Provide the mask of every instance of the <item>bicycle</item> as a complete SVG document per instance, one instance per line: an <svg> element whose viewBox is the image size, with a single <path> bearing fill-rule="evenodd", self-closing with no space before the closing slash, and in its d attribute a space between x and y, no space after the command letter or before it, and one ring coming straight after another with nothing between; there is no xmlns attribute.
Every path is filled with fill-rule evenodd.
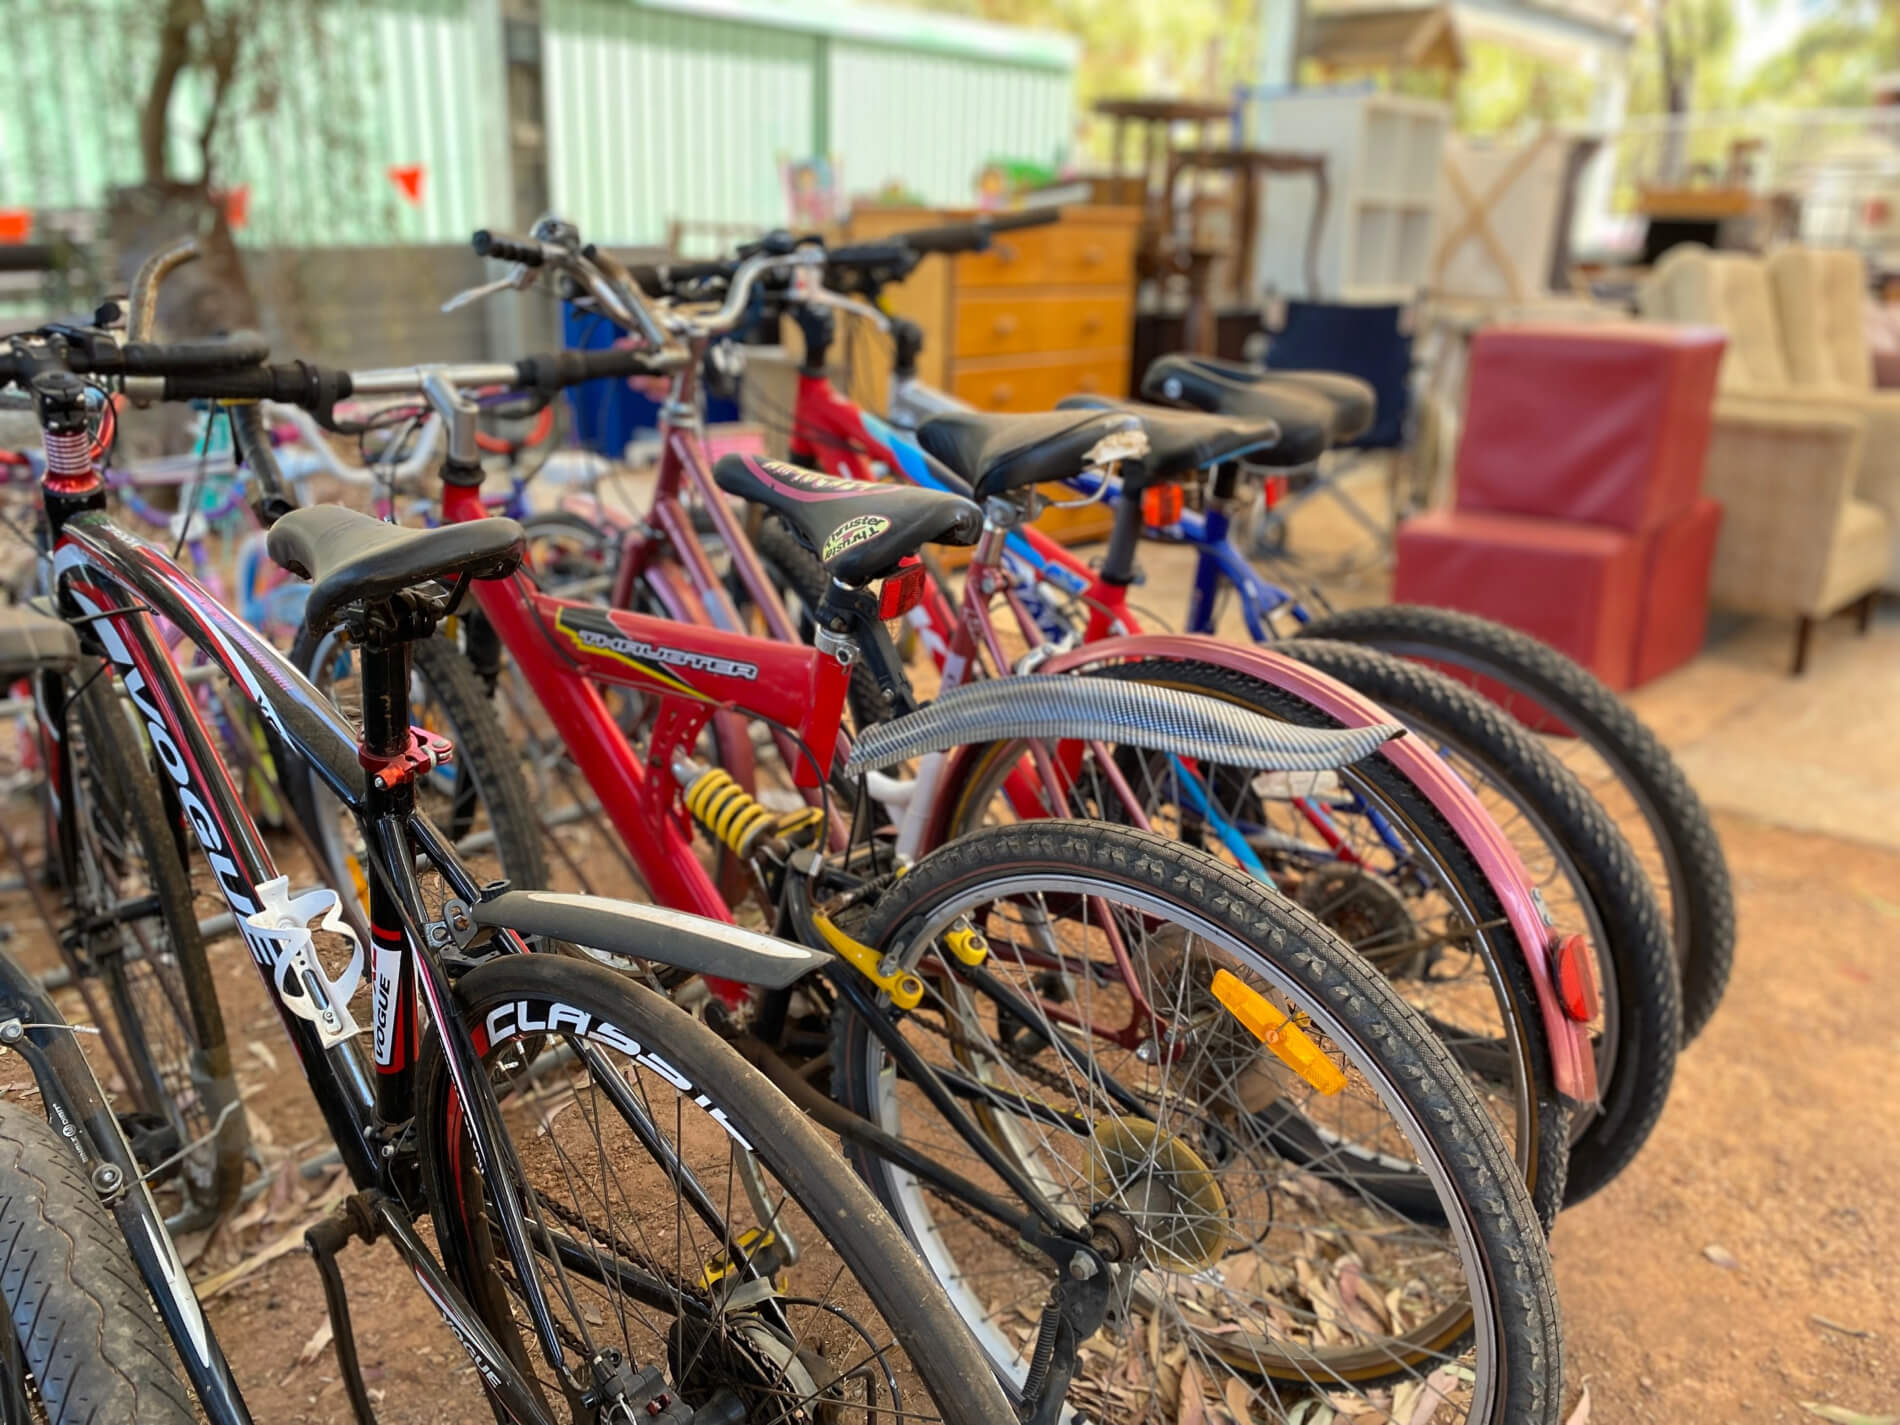
<svg viewBox="0 0 1900 1425"><path fill-rule="evenodd" d="M996 1421L1007 1408L984 1358L862 1186L759 1075L703 1028L642 986L576 959L525 952L556 918L579 940L679 968L783 984L824 957L764 937L615 904L482 887L414 803L413 780L450 750L401 718L409 640L427 633L477 577L503 577L520 562L520 527L503 519L435 532L398 531L370 520L339 548L333 507L275 519L284 501L253 406L232 409L278 559L316 574L310 616L347 619L362 631L372 698L359 737L282 658L165 555L114 526L91 454L86 377L143 399L316 397L312 367L264 368L262 342L126 343L99 327L60 326L11 340L0 374L32 391L46 442L45 525L63 619L115 669L220 890L238 919L358 1193L313 1236L352 1402L370 1420L333 1253L354 1236L388 1236L472 1360L497 1409L516 1421L650 1417L678 1422L709 1406L720 1419L824 1408L904 1419L920 1404L951 1420ZM109 1204L207 1418L242 1422L250 1417L96 1081L37 985L0 960L7 1001L0 1039L28 1058L52 1116L100 1200ZM158 617L188 630L296 761L307 760L365 818L374 839L367 943L350 932L333 889L291 897L153 626ZM578 1207L555 1202L574 1141L591 1130L609 1192ZM651 1162L676 1209L655 1220L627 1210L639 1163ZM349 999L359 980L371 990L370 1054L362 1055ZM485 367L488 380L533 384L541 365ZM434 1221L439 1260L414 1227L425 1209ZM618 355L585 365L585 376L626 368ZM424 895L418 856L445 894ZM10 1315L29 1309L8 1278ZM671 1247L649 1241L673 1223ZM843 1306L831 1293L849 1275Z"/></svg>
<svg viewBox="0 0 1900 1425"><path fill-rule="evenodd" d="M1421 1381L1473 1329L1480 1382L1459 1402L1490 1419L1500 1411L1544 1412L1542 1347L1510 1325L1541 1312L1511 1284L1474 1316L1460 1285L1510 1232L1536 1229L1519 1180L1505 1186L1505 1220L1474 1221L1469 1201L1444 1202L1438 1173L1498 1169L1495 1132L1461 1074L1398 999L1306 916L1201 854L1139 830L1056 821L982 831L898 873L876 840L831 854L823 792L858 636L922 585L913 567L877 596L863 590L933 535L976 532L975 508L950 497L908 490L821 489L784 470L767 473L820 548L845 525L872 532L833 547L831 611L844 626L825 651L556 598L522 579L474 584L469 593L554 724L661 904L723 916L730 907L690 845L696 823L747 868L780 929L831 955L831 973L757 1000L721 977L681 989L864 1159L890 1163L880 1189L906 1183L943 1210L991 1226L973 1241L1024 1243L1036 1265L1012 1269L1045 1313L1032 1338L1010 1339L995 1319L1009 1305L971 1295L963 1270L961 1308L1030 1412L1057 1410L1084 1340L1106 1316L1115 1255L1156 1332L1193 1343L1208 1383L1264 1374L1290 1390L1346 1389L1367 1397ZM1328 1099L1298 1075L1264 1126L1249 1112L1218 1132L1206 1108L1179 1107L1235 1143L1228 1166L1259 1206L1271 1194L1268 1143L1283 1143L1315 1181L1309 1217L1351 1210L1445 1263L1437 1230L1464 1236L1417 1313L1352 1344L1246 1345L1268 1361L1240 1371L1211 1351L1208 1319L1192 1327L1139 1230L1094 1230L1116 1199L1108 1166L1092 1174L1097 1106L1115 1104L1114 1122L1168 1113L1183 1091L1144 1044L1157 1002L1177 1004L1195 1022L1225 1011L1214 987L1220 969L1262 998L1231 991L1269 1034L1289 1022L1271 996L1284 996L1311 1019L1294 1027L1350 1058L1356 1128L1306 1105ZM913 758L938 736L993 737L1031 715L1043 738L1072 737L1105 714L1075 700L1080 679L1000 683L1003 708L955 698L883 726L884 742L853 770ZM1129 688L1120 699L1160 718L1186 757L1208 752L1213 732L1279 765L1333 765L1386 735L1384 726L1330 733L1237 724L1216 705ZM772 721L800 753L792 765L822 804L773 816L698 757L710 719L727 707ZM452 388L501 379L480 366L419 371L444 430L443 534L480 523L482 473L469 437L475 412ZM488 249L595 283L608 303L621 298L575 241L490 238ZM1422 1102L1406 1103L1405 1074L1423 1071L1458 1137L1487 1145L1472 1162L1439 1163ZM641 694L640 752L600 699L599 686ZM1407 1071L1359 1069L1396 1015ZM914 1050L919 1015L947 1030L957 1052L943 1065ZM1149 949L1164 921L1179 925L1167 955L1172 999L1141 977L1163 962ZM947 1164L907 1142L922 1112L959 1157ZM945 890L961 898L945 936L912 908ZM819 1088L833 1036L864 1075ZM1258 1037L1221 1041L1227 1069L1262 1068ZM1354 1015L1305 1003L1326 984L1351 983ZM338 539L367 537L366 517L328 510ZM1140 1157L1120 1138L1101 1155L1142 1177ZM1053 894L1020 879L1025 863L1056 867ZM873 1086L870 1121L837 1101ZM746 305L743 291L696 327L732 319ZM1288 1302L1311 1324L1318 1308L1288 1287ZM646 368L675 375L692 364L676 355ZM905 1218L914 1235L928 1236L912 1195ZM1220 1074L1198 1091L1234 1103ZM594 369L573 352L547 370ZM1079 1099L1075 1109L1052 1108L1051 1091ZM547 933L566 939L567 921L546 920ZM1150 1149L1176 1143L1147 1128ZM1019 1086L1040 1060L1034 1094Z"/></svg>
<svg viewBox="0 0 1900 1425"><path fill-rule="evenodd" d="M1575 1115L1568 1202L1597 1190L1632 1160L1659 1117L1671 1078L1678 1037L1678 989L1666 931L1631 851L1591 797L1529 738L1479 699L1424 671L1347 647L1316 643L1281 645L1285 652L1397 710L1486 802L1538 874L1545 918L1556 915L1564 934L1580 932L1597 959L1604 1007L1592 1022L1602 1106ZM1120 653L1145 658L1141 675L1235 700L1275 718L1354 718L1355 705L1287 668L1194 638L1144 642L1128 601L1144 510L1199 465L1218 465L1227 484L1251 440L1255 456L1276 452L1275 424L1125 407L1091 398L1085 404L1142 418L1154 446L1135 493L1119 503L1116 529L1099 570L1025 527L1027 511L1014 513L998 557L979 557L966 575L964 599L932 590L910 617L931 657L953 682L971 655L965 628L983 628L993 667L1012 665L976 603L1006 589L1028 654L1018 666L1099 671ZM787 425L795 455L840 475L869 479L880 465L928 488L966 488L985 455L1087 433L1085 419L965 416L924 430L942 440L922 445L838 396L825 371L836 307L885 322L862 304L806 286L782 295L805 335L805 356ZM1384 858L1416 854L1392 830L1408 820L1392 796L1361 790L1342 805L1296 799L1300 834L1336 849L1345 864L1315 882L1311 903L1331 907L1331 923L1378 961L1382 940L1412 944L1422 918L1364 873ZM1172 776L1160 787L1149 777L1149 799L1176 808L1177 823L1260 875L1267 869L1246 842L1274 820L1243 780L1226 779L1224 795ZM782 585L801 589L808 608L818 587L795 547L767 530L759 542ZM909 267L886 258L827 266L854 292L873 294ZM981 225L961 225L897 239L937 253L967 250L986 236ZM894 390L915 406L934 396L914 394L915 332L889 321L899 352ZM1084 477L1058 459L1042 461L1041 479L1062 478L1098 494L1125 481ZM1311 458L1324 433L1311 419L1292 441L1294 455ZM693 281L714 280L729 264L696 264ZM1342 846L1341 827L1365 826L1365 841ZM942 832L967 825L980 797ZM876 709L875 698L854 696L854 706ZM1181 668L1191 649L1200 669ZM1440 804L1456 829L1455 809Z"/></svg>
<svg viewBox="0 0 1900 1425"><path fill-rule="evenodd" d="M1468 1065L1548 1221L1564 1198L1568 1098L1584 1106L1595 1102L1594 1062L1582 1023L1595 1017L1590 947L1558 938L1488 817L1430 756L1400 744L1380 759L1339 773L1351 786L1337 798L1289 797L1307 839L1320 841L1317 860L1357 872L1352 882L1314 878L1303 903L1403 979L1407 993ZM692 425L676 416L669 424L652 515L624 543L614 578L621 606L651 577L662 592L656 606L688 620L738 627L735 595L743 591L775 637L790 624L775 595L757 598L759 571L799 556L796 540L761 534L762 566L716 493L726 482L707 471ZM1067 815L1070 804L1146 829L1149 809L1131 794L1131 781L1153 798L1157 781L1146 764L1125 773L1115 764L1144 745L1127 722L1088 747L1071 741L1056 765L1016 746L966 747L925 761L909 785L871 777L868 791L907 827L894 841L898 856L914 856L971 827L983 804L937 793L982 783L987 768L1004 767L1011 804L1023 815ZM674 378L669 410L688 411L709 341L738 324L765 280L796 284L802 275L915 262L904 244L873 244L857 253L798 256L787 243L739 264L703 263L637 275L643 284L731 282L718 315L681 321L697 344ZM1139 667L1104 671L1230 702L1284 723L1309 721L1329 704L1258 655L1239 669L1247 683L1212 685L1191 677L1208 658L1233 662L1234 650L1134 647ZM726 854L713 899L670 878L656 881L631 845L638 833L617 815L611 845L654 901L712 915L745 891ZM880 626L862 631L864 655L852 669L852 702L882 716L910 696L893 649ZM1010 664L997 650L985 590L971 583L972 595L953 621L967 671L980 634L997 667ZM753 748L743 729L715 717L716 760L745 788L754 774ZM531 637L522 628L484 631L470 622L470 656L489 669ZM518 752L470 722L462 742L470 767L508 768ZM1123 420L1068 424L1064 449L1034 479L1064 468ZM731 590L717 583L705 545L680 538L701 511L732 557ZM547 263L577 260L579 236L559 224L560 241L508 240L510 248ZM1350 696L1321 711L1315 725L1377 725L1385 714ZM1361 889L1375 874L1400 883L1410 909L1378 919L1379 892ZM620 777L580 761L574 780L597 790L621 785ZM1193 817L1224 823L1232 845L1248 827L1215 811L1203 794ZM826 597L826 577L805 584L804 628ZM1313 854L1301 848L1279 888L1294 894ZM572 756L576 733L553 716L556 756ZM1342 811L1352 818L1350 830L1376 839L1357 847L1336 830ZM1094 769L1091 786L1073 786L1081 757ZM1200 781L1171 760L1168 783ZM625 313L638 296L601 295ZM696 511L679 499L682 486L703 496ZM513 821L511 807L495 805L490 820ZM994 561L995 548L978 547L979 567ZM322 664L302 663L322 685ZM923 580L925 601L938 592Z"/></svg>

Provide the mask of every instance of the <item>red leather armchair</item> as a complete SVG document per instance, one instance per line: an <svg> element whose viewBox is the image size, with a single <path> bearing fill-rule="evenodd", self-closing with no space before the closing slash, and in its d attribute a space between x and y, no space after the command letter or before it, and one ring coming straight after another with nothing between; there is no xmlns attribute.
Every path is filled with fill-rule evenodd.
<svg viewBox="0 0 1900 1425"><path fill-rule="evenodd" d="M1407 520L1398 537L1395 599L1464 609L1522 629L1561 649L1620 690L1657 676L1694 656L1705 633L1709 572L1722 512L1700 493L1723 335L1715 329L1614 323L1497 327L1474 338L1453 508Z"/></svg>

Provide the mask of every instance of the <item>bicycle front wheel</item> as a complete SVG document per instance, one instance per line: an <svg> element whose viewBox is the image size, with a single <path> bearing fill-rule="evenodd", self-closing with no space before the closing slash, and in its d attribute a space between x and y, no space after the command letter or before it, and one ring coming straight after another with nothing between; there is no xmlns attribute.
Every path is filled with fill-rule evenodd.
<svg viewBox="0 0 1900 1425"><path fill-rule="evenodd" d="M1094 1419L1303 1418L1317 1410L1408 1420L1431 1391L1440 1421L1549 1422L1561 1407L1561 1333L1541 1228L1527 1190L1460 1067L1390 985L1304 911L1205 853L1135 829L1053 820L980 830L924 858L880 898L856 936L921 977L925 998L915 1011L880 1026L849 1012L835 1024L832 1091L849 1108L992 1193L1006 1190L971 1138L972 1126L1078 1230L1121 1242L1108 1328L1083 1345L1068 1404ZM1055 1267L961 1197L857 1147L853 1159L946 1286L1003 1373L1021 1383L1031 1356L1034 1312L1054 1288ZM890 1047L895 1032L971 1110L964 1126L937 1112ZM968 964L969 932L987 939L987 959Z"/></svg>
<svg viewBox="0 0 1900 1425"><path fill-rule="evenodd" d="M437 1037L425 1043L417 1097L423 1182L444 1259L489 1326L568 1418L595 1420L576 1392L590 1380L588 1362L611 1348L637 1372L656 1365L686 1404L711 1418L766 1422L851 1420L899 1425L918 1420L993 1425L1011 1416L985 1358L909 1245L836 1153L797 1110L705 1026L643 987L588 962L540 955L499 957L463 976L455 990L521 1160L520 1191L537 1243L536 1272L554 1314L563 1359L550 1363L515 1309L522 1285L500 1245Z"/></svg>
<svg viewBox="0 0 1900 1425"><path fill-rule="evenodd" d="M165 1167L158 1180L161 1193L174 1187L180 1195L168 1218L174 1231L199 1230L236 1204L249 1131L239 1101L215 983L198 925L189 873L142 737L115 685L98 677L76 697L79 734L75 771L79 858L72 895L81 918L101 928L89 932L89 957L108 992L119 1035L136 1082L128 1086L139 1110L120 1119L144 1169Z"/></svg>

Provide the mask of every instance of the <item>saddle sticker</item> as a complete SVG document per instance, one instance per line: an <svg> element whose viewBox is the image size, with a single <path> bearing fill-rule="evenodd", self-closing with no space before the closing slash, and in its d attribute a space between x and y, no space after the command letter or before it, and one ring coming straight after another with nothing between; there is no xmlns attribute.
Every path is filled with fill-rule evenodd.
<svg viewBox="0 0 1900 1425"><path fill-rule="evenodd" d="M882 534L891 527L891 519L878 515L862 515L847 520L831 533L824 542L820 555L823 561L829 562L847 551L867 543Z"/></svg>
<svg viewBox="0 0 1900 1425"><path fill-rule="evenodd" d="M862 482L819 473L774 460L759 460L758 469L794 490L814 493L839 494L862 493L868 488Z"/></svg>

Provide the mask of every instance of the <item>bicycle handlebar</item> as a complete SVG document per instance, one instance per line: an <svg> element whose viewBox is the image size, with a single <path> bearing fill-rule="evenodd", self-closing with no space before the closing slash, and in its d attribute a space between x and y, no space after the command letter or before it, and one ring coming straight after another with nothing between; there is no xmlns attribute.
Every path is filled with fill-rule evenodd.
<svg viewBox="0 0 1900 1425"><path fill-rule="evenodd" d="M520 263L525 266L539 268L545 264L546 256L542 243L536 239L516 237L481 228L472 235L471 244L476 255Z"/></svg>
<svg viewBox="0 0 1900 1425"><path fill-rule="evenodd" d="M58 270L61 265L56 248L52 244L37 243L33 244L0 244L0 272L12 273L50 272Z"/></svg>
<svg viewBox="0 0 1900 1425"><path fill-rule="evenodd" d="M949 254L982 252L989 249L994 234L1052 224L1061 217L1061 208L1050 207L984 217L966 222L919 229L894 234L888 241L904 246L920 254Z"/></svg>

